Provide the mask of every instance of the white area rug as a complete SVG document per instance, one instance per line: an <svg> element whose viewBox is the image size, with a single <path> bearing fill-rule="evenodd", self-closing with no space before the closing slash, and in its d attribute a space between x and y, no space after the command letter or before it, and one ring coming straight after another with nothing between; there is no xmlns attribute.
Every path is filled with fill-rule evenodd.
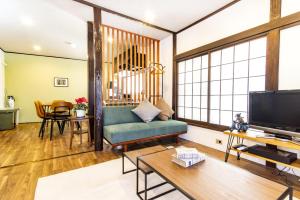
<svg viewBox="0 0 300 200"><path fill-rule="evenodd" d="M122 175L122 160L119 159L114 160L99 164L62 173L41 178L38 181L35 193L35 200L119 200L139 200L136 194L136 173L134 172ZM177 191L175 191L157 199L164 200L170 199L175 200L186 200L187 198ZM148 176L148 188L163 181L159 176L154 173ZM148 197L158 194L172 188L169 184L163 186L148 192ZM142 173L140 173L140 185L142 190L144 181L144 177ZM135 167L126 160L126 169L132 169Z"/></svg>
<svg viewBox="0 0 300 200"><path fill-rule="evenodd" d="M121 168L122 159L117 159L111 161L62 173L46 177L40 178L38 181L35 193L35 200L120 200L140 200L136 195L136 173L134 172L128 174L122 175ZM186 200L187 198L178 191L174 191L164 196L156 199L163 200ZM155 185L164 181L159 176L154 173L148 176L148 187ZM173 188L168 184L148 192L148 198ZM140 186L142 191L144 180L143 174L141 172L140 181ZM126 169L133 169L134 166L126 160Z"/></svg>

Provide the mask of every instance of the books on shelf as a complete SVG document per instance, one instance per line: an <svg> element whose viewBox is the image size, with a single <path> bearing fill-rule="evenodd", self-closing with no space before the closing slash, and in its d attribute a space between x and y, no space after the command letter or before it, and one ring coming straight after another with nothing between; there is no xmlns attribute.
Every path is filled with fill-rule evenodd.
<svg viewBox="0 0 300 200"><path fill-rule="evenodd" d="M172 157L172 161L183 167L188 167L205 160L206 155L205 154L198 151L197 149L193 148L182 147L178 147L177 149L176 147L176 154L173 154Z"/></svg>

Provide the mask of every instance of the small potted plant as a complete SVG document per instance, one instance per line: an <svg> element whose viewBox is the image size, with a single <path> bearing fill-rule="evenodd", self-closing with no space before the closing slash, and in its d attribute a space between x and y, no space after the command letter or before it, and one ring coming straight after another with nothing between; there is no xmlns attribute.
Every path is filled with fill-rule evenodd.
<svg viewBox="0 0 300 200"><path fill-rule="evenodd" d="M75 112L77 117L84 117L86 113L87 108L88 110L88 106L87 104L88 102L86 98L84 97L79 98L75 99L76 103L76 105L74 107Z"/></svg>

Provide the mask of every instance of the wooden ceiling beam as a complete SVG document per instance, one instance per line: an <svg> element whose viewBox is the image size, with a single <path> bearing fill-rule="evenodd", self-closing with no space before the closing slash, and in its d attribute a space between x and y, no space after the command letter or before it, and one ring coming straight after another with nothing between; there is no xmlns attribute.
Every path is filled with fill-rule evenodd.
<svg viewBox="0 0 300 200"><path fill-rule="evenodd" d="M116 15L130 20L142 23L142 24L165 32L172 33L172 34L175 33L175 32L159 26L152 24L136 18L120 13L104 7L94 4L84 0L72 0L74 1L91 7L101 9L102 11Z"/></svg>

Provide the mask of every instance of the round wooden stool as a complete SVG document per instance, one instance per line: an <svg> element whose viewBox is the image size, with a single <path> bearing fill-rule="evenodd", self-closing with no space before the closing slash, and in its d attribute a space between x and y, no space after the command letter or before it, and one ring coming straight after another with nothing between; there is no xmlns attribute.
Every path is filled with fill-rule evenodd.
<svg viewBox="0 0 300 200"><path fill-rule="evenodd" d="M78 134L80 137L80 144L82 144L82 135L83 133L87 133L88 135L88 144L91 145L91 134L89 121L91 117L90 116L80 117L72 116L70 119L71 132L70 141L70 150L72 147L72 142L74 135L74 134ZM86 123L87 127L87 129L85 130L83 130L83 123ZM75 125L77 126L76 129L78 130L75 130Z"/></svg>

